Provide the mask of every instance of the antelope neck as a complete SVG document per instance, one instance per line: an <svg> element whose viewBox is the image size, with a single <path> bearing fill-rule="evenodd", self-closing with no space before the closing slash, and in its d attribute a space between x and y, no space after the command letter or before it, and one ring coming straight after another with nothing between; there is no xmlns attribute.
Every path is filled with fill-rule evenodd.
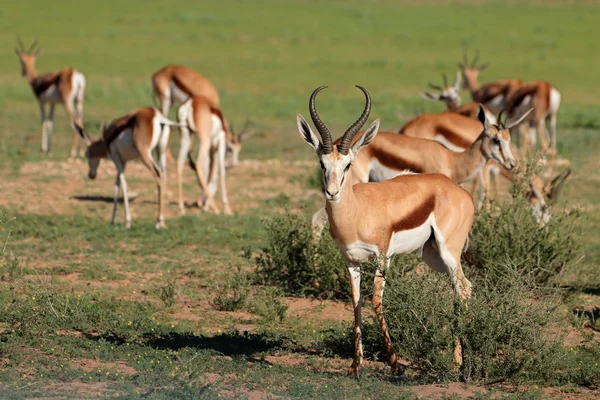
<svg viewBox="0 0 600 400"><path fill-rule="evenodd" d="M479 135L481 136L465 151L461 153L452 153L454 160L454 164L452 180L457 183L461 183L476 174L483 166L487 160L483 155L482 147L483 145L483 135Z"/></svg>
<svg viewBox="0 0 600 400"><path fill-rule="evenodd" d="M357 236L356 227L355 223L358 216L359 212L353 190L352 170L346 172L345 185L340 189L341 193L340 199L336 201L331 201L326 198L326 210L330 225L330 231L334 239L340 239L346 242L352 242L356 240Z"/></svg>

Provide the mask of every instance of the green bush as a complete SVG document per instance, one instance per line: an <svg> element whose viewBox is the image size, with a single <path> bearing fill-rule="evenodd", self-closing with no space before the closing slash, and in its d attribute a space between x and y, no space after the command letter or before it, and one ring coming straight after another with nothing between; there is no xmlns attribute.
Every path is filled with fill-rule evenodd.
<svg viewBox="0 0 600 400"><path fill-rule="evenodd" d="M540 226L533 216L528 200L526 180L529 176L525 176L520 182L516 182L512 189L512 202L496 204L491 211L483 209L477 214L470 235L470 245L467 259L473 267L467 269L467 275L471 277L477 276L500 281L510 278L504 266L510 264L517 267L508 271L509 274L527 275L531 277L528 281L538 285L546 285L556 283L556 279L566 267L578 257L581 246L581 233L580 214L576 211L568 213L562 210L554 210L552 217L544 227Z"/></svg>
<svg viewBox="0 0 600 400"><path fill-rule="evenodd" d="M255 291L249 305L249 311L262 317L267 323L276 322L282 322L286 316L288 307L282 299L283 295L282 289L275 287L263 287Z"/></svg>
<svg viewBox="0 0 600 400"><path fill-rule="evenodd" d="M223 311L234 311L242 309L246 304L250 291L250 281L247 274L238 269L237 271L233 272L228 275L224 275L215 279L212 287L214 294L211 304L216 310Z"/></svg>

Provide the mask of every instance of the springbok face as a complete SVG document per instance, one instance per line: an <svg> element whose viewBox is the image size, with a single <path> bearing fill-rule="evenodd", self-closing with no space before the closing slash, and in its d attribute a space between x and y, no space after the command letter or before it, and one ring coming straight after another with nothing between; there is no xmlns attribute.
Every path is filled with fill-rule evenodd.
<svg viewBox="0 0 600 400"><path fill-rule="evenodd" d="M516 162L511 150L510 141L510 128L519 124L533 109L530 109L516 118L507 118L502 122L502 112L498 115L498 124L493 124L488 121L484 107L480 103L478 111L478 117L484 127L482 133L484 139L482 148L487 159L491 158L498 162L506 169L511 170L516 166Z"/></svg>
<svg viewBox="0 0 600 400"><path fill-rule="evenodd" d="M468 58L466 52L463 53L463 62L459 63L458 66L462 74L463 80L463 89L468 89L475 86L477 82L479 73L489 67L490 63L481 64L478 67L477 62L479 58L479 52L477 49L475 56L469 65Z"/></svg>
<svg viewBox="0 0 600 400"><path fill-rule="evenodd" d="M443 80L443 86L436 85L431 82L428 82L430 88L437 90L441 93L438 94L432 93L426 91L422 93L424 97L429 99L442 101L448 106L454 106L458 107L461 103L461 99L459 95L460 86L461 82L461 74L459 70L456 75L455 81L452 86L448 85L447 75L442 74Z"/></svg>
<svg viewBox="0 0 600 400"><path fill-rule="evenodd" d="M530 183L529 202L532 207L533 214L537 221L541 226L545 226L550 218L552 204L557 202L564 183L571 173L571 169L567 169L555 177L551 180L544 182L539 178L534 178Z"/></svg>
<svg viewBox="0 0 600 400"><path fill-rule="evenodd" d="M88 177L93 180L96 178L99 165L102 158L108 157L108 150L106 144L103 139L100 139L88 145L85 155L88 161ZM105 123L102 123L101 128L101 138L104 137L104 133L106 129Z"/></svg>
<svg viewBox="0 0 600 400"><path fill-rule="evenodd" d="M361 86L357 86L366 96L366 106L361 116L344 134L339 144L334 146L330 132L318 116L315 105L315 98L318 92L327 87L322 85L311 94L309 105L311 118L323 140L322 144L302 116L298 114L297 119L299 132L303 138L315 151L319 159L322 171L326 200L332 202L339 201L348 181L347 176L350 170L351 164L358 153L373 140L379 130L379 119L375 120L364 133L355 143L351 144L354 137L365 123L370 112L371 100L368 91Z"/></svg>
<svg viewBox="0 0 600 400"><path fill-rule="evenodd" d="M43 53L43 48L38 48L36 51L35 47L37 46L37 38L30 47L26 50L20 38L17 38L18 46L15 50L16 54L19 59L21 66L21 72L22 76L27 76L27 70L31 70L35 69L35 62L37 57Z"/></svg>
<svg viewBox="0 0 600 400"><path fill-rule="evenodd" d="M236 135L233 130L233 126L231 126L231 134L227 136L226 145L226 152L225 165L227 169L233 168L239 164L239 156L242 146L242 141L244 141L253 135L255 131L248 130L249 123L247 122L240 134Z"/></svg>

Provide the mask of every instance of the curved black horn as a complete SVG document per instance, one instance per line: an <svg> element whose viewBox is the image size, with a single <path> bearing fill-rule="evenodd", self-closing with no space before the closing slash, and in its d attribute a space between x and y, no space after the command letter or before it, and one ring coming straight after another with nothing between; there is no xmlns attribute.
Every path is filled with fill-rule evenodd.
<svg viewBox="0 0 600 400"><path fill-rule="evenodd" d="M353 139L356 134L362 127L365 123L370 113L371 105L371 99L369 94L367 90L362 86L356 85L365 95L366 101L365 107L362 114L354 124L350 126L344 134L338 147L338 151L343 155L347 155L351 144Z"/></svg>
<svg viewBox="0 0 600 400"><path fill-rule="evenodd" d="M444 87L448 87L448 82L447 77L445 73L442 74L442 75Z"/></svg>
<svg viewBox="0 0 600 400"><path fill-rule="evenodd" d="M468 58L466 48L463 48L463 65L466 67L468 67L469 63L468 62Z"/></svg>
<svg viewBox="0 0 600 400"><path fill-rule="evenodd" d="M29 53L31 53L33 51L35 47L38 43L38 40L37 37L27 51Z"/></svg>
<svg viewBox="0 0 600 400"><path fill-rule="evenodd" d="M428 83L429 87L435 90L437 90L442 91L443 89L443 88L439 86L434 84L430 81L428 81Z"/></svg>
<svg viewBox="0 0 600 400"><path fill-rule="evenodd" d="M316 96L319 92L328 86L321 86L314 90L310 97L309 104L309 109L311 118L322 138L323 142L323 150L324 154L330 154L333 150L332 138L330 133L328 129L325 125L320 119L316 110L315 101Z"/></svg>
<svg viewBox="0 0 600 400"><path fill-rule="evenodd" d="M564 171L555 178L553 180L551 184L551 189L549 194L549 198L554 202L558 200L561 190L566 180L571 173L571 169L569 168L565 171Z"/></svg>
<svg viewBox="0 0 600 400"><path fill-rule="evenodd" d="M504 109L502 110L501 110L498 116L497 121L499 127L504 128L505 125L504 124L502 121L502 117L504 112L505 112L505 109ZM506 121L507 120L503 121L506 122Z"/></svg>
<svg viewBox="0 0 600 400"><path fill-rule="evenodd" d="M479 58L479 51L477 48L476 51L474 58L472 62L472 67L476 67L477 66L477 62Z"/></svg>

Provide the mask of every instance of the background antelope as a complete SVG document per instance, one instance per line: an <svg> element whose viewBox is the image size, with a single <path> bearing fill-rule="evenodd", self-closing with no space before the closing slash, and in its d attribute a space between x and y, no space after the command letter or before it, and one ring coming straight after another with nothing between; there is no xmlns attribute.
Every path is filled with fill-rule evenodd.
<svg viewBox="0 0 600 400"><path fill-rule="evenodd" d="M37 48L37 40L26 50L19 37L18 46L15 51L20 61L22 76L26 77L39 104L42 122L41 152L48 154L51 150L53 130L54 109L56 104L63 104L74 131L70 152L70 158L76 157L78 143L81 150L83 149L79 140L89 141L83 125L83 107L86 84L86 80L83 74L71 67L65 68L55 72L45 73L38 75L35 66L37 57L43 53L43 48ZM46 104L50 105L46 114Z"/></svg>
<svg viewBox="0 0 600 400"><path fill-rule="evenodd" d="M382 298L385 281L383 273L392 255L419 250L419 255L435 270L448 273L451 277L457 294L462 298L470 297L471 285L464 275L461 267L460 260L474 216L474 206L471 196L448 178L440 174L404 175L383 182L354 184L350 169L359 152L375 138L379 127L379 120L375 120L358 140L351 144L354 137L367 120L371 106L370 96L364 87L356 86L365 93L366 105L361 116L344 134L338 144L334 145L329 131L316 112L315 99L318 92L326 87L321 86L312 93L309 103L311 117L323 140L322 144L302 116L297 116L298 128L302 138L316 151L322 170L330 232L345 259L351 278L354 315L355 348L354 359L349 371L350 375L357 376L363 358L361 335L361 322L360 263L375 259L381 261L375 277L372 301L384 338L388 361L394 373L399 373L399 366L393 349L382 309ZM459 365L462 361L459 341L455 350L455 362Z"/></svg>
<svg viewBox="0 0 600 400"><path fill-rule="evenodd" d="M92 143L88 148L86 154L89 166L88 177L95 180L100 160L104 158L111 158L117 168L117 174L114 189L114 204L111 223L115 223L119 191L122 188L124 201L126 228L131 228L131 218L127 188L127 184L124 173L127 162L139 158L151 172L156 182L158 193L158 213L156 223L156 229L166 228L164 220L164 195L166 176L166 150L168 145L171 125L177 125L177 123L170 121L157 109L153 107L145 107L132 112L114 120L107 126L102 126L101 138ZM152 152L155 148L158 154L159 164L153 159Z"/></svg>
<svg viewBox="0 0 600 400"><path fill-rule="evenodd" d="M464 80L463 87L469 90L473 101L483 104L491 109L495 115L506 108L508 103L518 88L522 85L522 81L518 79L505 79L492 82L479 86L478 81L479 73L489 67L489 63L477 65L479 57L479 51L477 51L471 63L468 63L466 52L463 55L463 62L458 64Z"/></svg>
<svg viewBox="0 0 600 400"><path fill-rule="evenodd" d="M203 192L203 199L198 202L206 210L212 209L215 213L219 212L213 197L216 192L216 177L218 172L220 178L222 199L224 206L224 212L227 216L232 214L228 199L226 187L225 157L228 126L221 110L206 98L202 96L193 96L181 105L178 110L178 121L180 125L181 141L177 167L178 201L180 212L185 213L182 188L182 175L186 159L189 155L191 143L190 136L190 130L197 135L200 145L196 162L190 161L195 172L199 184ZM211 186L207 184L207 176Z"/></svg>
<svg viewBox="0 0 600 400"><path fill-rule="evenodd" d="M459 93L461 78L460 70L457 74L453 85L449 85L446 74L442 74L443 82L443 87L429 82L429 87L440 92L438 93L432 93L427 91L423 92L423 97L428 99L442 101L447 107L447 111L459 114L475 120L479 120L479 115L478 115L480 103L473 101L461 105L461 99ZM496 115L487 107L483 105L488 121L494 125L496 122Z"/></svg>

